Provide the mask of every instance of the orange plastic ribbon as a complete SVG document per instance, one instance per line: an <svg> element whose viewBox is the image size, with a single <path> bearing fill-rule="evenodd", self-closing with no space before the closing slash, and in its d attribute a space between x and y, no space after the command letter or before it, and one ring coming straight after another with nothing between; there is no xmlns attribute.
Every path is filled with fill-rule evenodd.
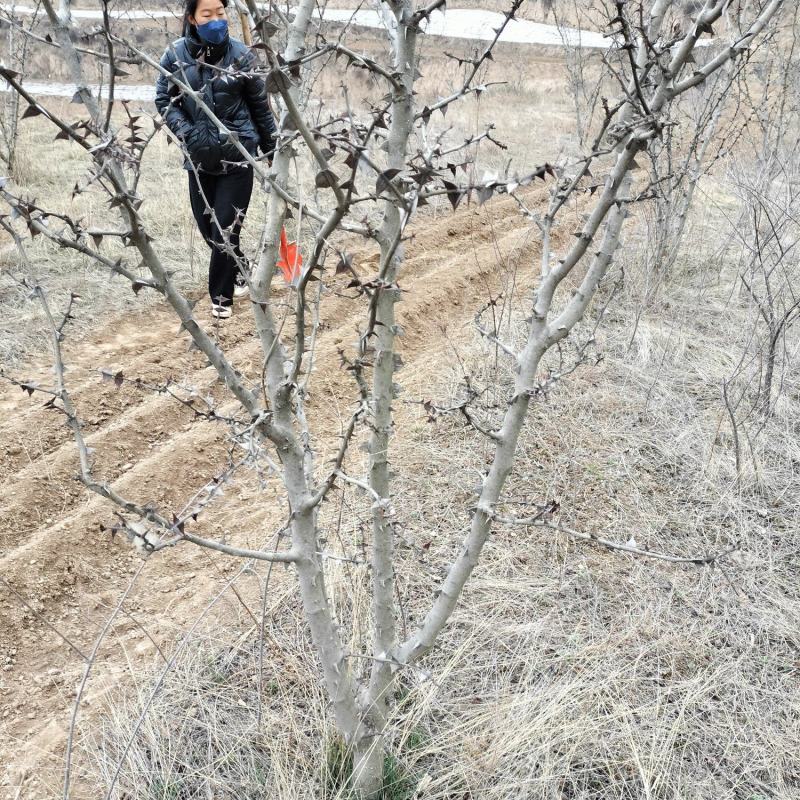
<svg viewBox="0 0 800 800"><path fill-rule="evenodd" d="M302 268L302 257L299 252L297 243L293 241L289 243L284 226L282 228L280 236L279 257L276 266L280 269L287 284L296 285L301 274Z"/></svg>

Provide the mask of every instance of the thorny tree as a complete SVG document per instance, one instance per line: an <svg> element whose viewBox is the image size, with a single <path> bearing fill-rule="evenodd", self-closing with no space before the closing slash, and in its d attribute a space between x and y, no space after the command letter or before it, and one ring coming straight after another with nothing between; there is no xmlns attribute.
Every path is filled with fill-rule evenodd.
<svg viewBox="0 0 800 800"><path fill-rule="evenodd" d="M0 161L5 172L12 174L16 166L15 160L19 123L19 112L20 98L16 92L4 93L0 100ZM23 24L12 17L8 22L7 30L4 35L5 40L4 44L10 66L21 72L25 71L26 58L30 48L29 38L36 19L35 13L29 24L29 30L21 33L24 29Z"/></svg>
<svg viewBox="0 0 800 800"><path fill-rule="evenodd" d="M80 480L116 507L120 528L152 554L185 541L239 557L291 565L296 575L303 606L336 724L353 754L353 787L364 798L380 795L394 683L432 648L454 609L496 521L524 525L548 524L549 504L527 520L503 516L499 509L529 405L548 388L538 375L543 356L567 337L586 313L614 257L631 203L653 196L652 180L638 167L671 126L676 102L743 57L782 8L782 0L705 0L691 19L684 19L668 0L608 2L607 32L616 42L603 62L618 97L605 100L593 141L580 158L557 166L546 165L467 184L457 182L455 165L468 162L478 137L452 149L427 132L432 115L490 86L479 82L499 37L524 0L514 0L495 38L474 59L461 59L465 78L449 95L419 109L415 103L419 40L425 20L445 7L445 0L415 9L412 0L393 0L380 4L391 54L385 64L309 32L314 0L301 0L290 23L276 13L277 25L248 0L254 56L247 69L261 69L280 113L278 150L268 171L231 136L229 140L271 190L261 252L250 285L253 322L264 355L259 381L248 379L194 314L192 303L180 293L138 211L144 199L137 192L143 152L153 135L172 135L158 119L150 134L126 108L127 124L112 125L111 104L101 105L87 86L86 58L103 58L109 71L111 98L120 58L136 58L165 74L164 67L115 32L107 12L97 34L102 53L79 50L67 0L57 9L44 0L46 14L88 117L71 124L39 105L11 68L1 74L28 105L26 113L83 148L90 163L89 181L73 191L103 188L122 217L123 230L115 234L138 254L139 268L104 256L97 247L104 234L15 193L7 180L0 191L11 212L0 220L23 249L12 219L22 219L30 232L76 250L130 281L136 293L148 288L162 295L238 404L248 422L200 408L205 416L229 423L254 457L269 458L289 498L288 547L251 551L199 536L189 530L230 472L204 484L180 514L122 496L96 473L64 377L61 349L70 310L59 323L51 316L57 369L55 387L41 387L7 375L30 393L43 392L53 408L63 412L80 451ZM516 379L499 418L485 422L465 404L463 414L490 442L493 449L473 506L463 511L467 531L421 623L403 639L399 634L395 596L394 552L397 520L391 470L394 377L397 369L395 306L402 290L405 231L420 206L445 196L455 208L469 194L486 203L495 192L511 194L542 236L538 283L531 298L524 346L516 351L477 315L477 329L515 364ZM378 270L368 281L354 276L352 285L364 304L358 351L344 359L356 390L355 409L346 424L332 466L315 464L318 453L307 415L305 380L314 361L314 303L328 254L338 252L338 271L350 271L350 256L337 248L343 233L367 236L381 248ZM371 651L363 662L352 659L326 589L326 536L320 525L321 505L339 485L360 486L372 500L368 565L372 592ZM333 56L367 73L387 91L381 103L320 122L304 107L304 78L320 63ZM304 270L293 292L293 322L284 330L272 291L281 227L289 209L302 214L308 229ZM552 253L552 231L579 200L588 213L566 252ZM367 431L369 457L365 475L347 473L347 451L362 431ZM547 208L528 208L522 187L538 177L552 181L551 199ZM178 72L165 76L183 95L190 95L223 135L230 134ZM315 164L314 193L290 180L295 162L306 157ZM700 49L697 42L725 23L725 43ZM375 189L361 193L355 184L371 174ZM673 560L707 564L712 556ZM70 794L69 756L64 795Z"/></svg>
<svg viewBox="0 0 800 800"><path fill-rule="evenodd" d="M740 150L746 154L729 165L728 178L741 202L739 213L731 218L731 236L741 249L737 268L740 285L740 301L751 309L752 325L748 331L740 358L731 374L723 383L722 392L732 430L738 479L742 479L744 463L743 453L748 451L756 479L760 481L762 473L754 446L785 391L786 378L791 373L793 352L789 340L790 331L800 318L800 296L798 292L797 249L800 244L798 169L795 155L798 146L797 115L800 109L797 82L798 25L800 9L796 7L787 13L786 35L769 52L761 65L762 80L748 92L743 103L749 123L741 136Z"/></svg>

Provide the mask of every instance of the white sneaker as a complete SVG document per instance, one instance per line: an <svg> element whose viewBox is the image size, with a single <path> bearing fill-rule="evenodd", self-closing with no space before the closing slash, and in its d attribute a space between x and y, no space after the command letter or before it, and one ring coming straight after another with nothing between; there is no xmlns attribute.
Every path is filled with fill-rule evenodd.
<svg viewBox="0 0 800 800"><path fill-rule="evenodd" d="M212 312L211 310L212 317L220 319L226 319L232 317L232 307L228 306L225 306L212 302Z"/></svg>
<svg viewBox="0 0 800 800"><path fill-rule="evenodd" d="M246 296L249 292L249 286L242 276L238 272L237 275L234 286L234 290L233 295L235 300L236 299Z"/></svg>

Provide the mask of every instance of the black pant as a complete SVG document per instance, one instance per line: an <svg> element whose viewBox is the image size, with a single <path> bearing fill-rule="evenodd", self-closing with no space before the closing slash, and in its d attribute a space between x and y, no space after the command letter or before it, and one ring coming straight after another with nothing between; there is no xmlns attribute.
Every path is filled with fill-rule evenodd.
<svg viewBox="0 0 800 800"><path fill-rule="evenodd" d="M209 293L212 301L224 305L232 305L235 279L239 265L246 269L247 262L239 246L239 234L252 193L253 183L253 167L249 165L245 167L237 167L227 174L217 175L199 172L199 181L193 170L188 171L191 208L202 237L212 250L209 271ZM233 255L223 249L229 245L233 250ZM215 220L211 216L208 207L214 210Z"/></svg>

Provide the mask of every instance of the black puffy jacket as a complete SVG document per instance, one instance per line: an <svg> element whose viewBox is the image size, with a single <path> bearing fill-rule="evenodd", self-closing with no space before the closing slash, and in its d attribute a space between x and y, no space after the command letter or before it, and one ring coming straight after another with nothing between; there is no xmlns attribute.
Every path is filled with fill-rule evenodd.
<svg viewBox="0 0 800 800"><path fill-rule="evenodd" d="M238 137L249 153L256 155L258 147L263 154L271 155L275 149L276 129L274 119L269 107L264 80L252 72L259 65L256 57L245 43L229 36L218 45L202 42L191 27L187 35L171 42L160 59L161 66L202 94L204 101L225 126ZM185 145L184 169L191 170L189 156L200 171L222 175L231 168L225 161L239 162L245 160L235 145L229 142L191 97L182 95L177 86L159 73L156 85L155 105L165 123Z"/></svg>

